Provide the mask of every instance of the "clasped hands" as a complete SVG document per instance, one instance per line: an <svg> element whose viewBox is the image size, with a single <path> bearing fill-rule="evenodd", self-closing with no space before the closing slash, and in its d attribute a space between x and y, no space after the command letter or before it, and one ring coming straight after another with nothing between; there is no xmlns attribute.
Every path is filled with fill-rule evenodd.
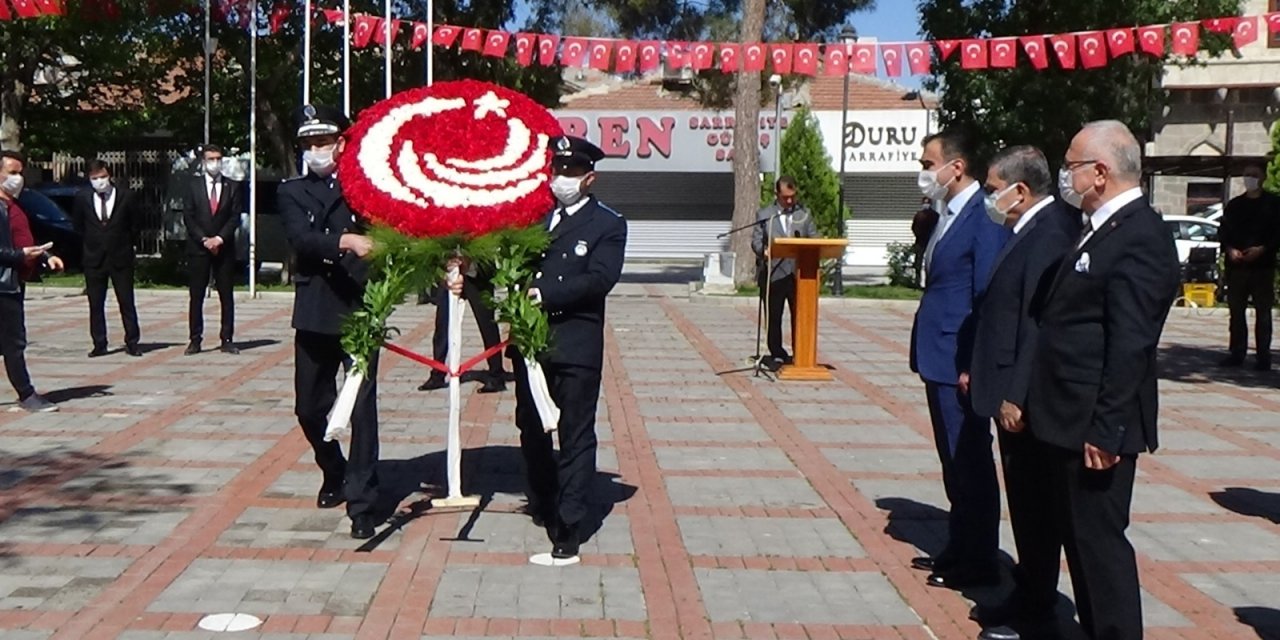
<svg viewBox="0 0 1280 640"><path fill-rule="evenodd" d="M1265 248L1261 246L1255 246L1242 250L1233 248L1229 248L1227 252L1228 259L1232 262L1251 262L1255 261L1263 255Z"/></svg>

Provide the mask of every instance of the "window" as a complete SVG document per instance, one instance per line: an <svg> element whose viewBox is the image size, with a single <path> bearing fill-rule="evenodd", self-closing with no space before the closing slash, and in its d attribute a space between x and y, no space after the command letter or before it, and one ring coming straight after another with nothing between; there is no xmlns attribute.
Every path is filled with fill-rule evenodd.
<svg viewBox="0 0 1280 640"><path fill-rule="evenodd" d="M1185 239L1181 229L1181 223L1174 221L1166 221L1165 224L1168 231L1175 240Z"/></svg>
<svg viewBox="0 0 1280 640"><path fill-rule="evenodd" d="M1217 242L1217 236L1218 230L1217 226L1209 224L1189 223L1183 223L1183 238L1198 242Z"/></svg>

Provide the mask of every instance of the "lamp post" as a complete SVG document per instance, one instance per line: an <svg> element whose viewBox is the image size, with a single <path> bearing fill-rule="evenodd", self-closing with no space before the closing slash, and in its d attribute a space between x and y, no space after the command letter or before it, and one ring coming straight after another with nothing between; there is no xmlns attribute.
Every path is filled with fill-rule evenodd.
<svg viewBox="0 0 1280 640"><path fill-rule="evenodd" d="M849 73L847 67L843 74L842 123L840 133L841 142L840 148L839 178L840 182L838 210L839 229L842 236L847 236L844 217L844 211L846 199L845 185L846 179L847 139L850 83ZM840 39L846 48L846 61L852 54L852 45L857 42L858 35L856 30L851 26L846 26L840 34ZM843 281L843 272L844 260L843 255L837 266L835 279L832 285L832 294L838 296L842 296L844 292Z"/></svg>
<svg viewBox="0 0 1280 640"><path fill-rule="evenodd" d="M782 94L781 85L782 77L778 74L774 74L770 76L769 82L775 96L775 114L773 132L773 138L774 156L773 169L775 181L782 175L782 170L780 162L781 150L781 100Z"/></svg>
<svg viewBox="0 0 1280 640"><path fill-rule="evenodd" d="M211 135L210 131L211 127L211 72L212 56L216 47L216 40L211 37L211 6L212 0L206 0L204 16L204 57L203 61L204 71L204 89L203 94L204 102L203 141L205 145L209 144Z"/></svg>

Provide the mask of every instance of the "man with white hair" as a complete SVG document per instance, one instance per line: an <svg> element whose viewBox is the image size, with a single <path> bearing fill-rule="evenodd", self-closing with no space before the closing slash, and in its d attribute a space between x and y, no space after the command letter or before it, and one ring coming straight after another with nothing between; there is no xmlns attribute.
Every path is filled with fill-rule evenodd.
<svg viewBox="0 0 1280 640"><path fill-rule="evenodd" d="M1126 126L1114 120L1088 123L1073 139L1058 177L1063 200L1082 209L1086 217L1082 236L1063 261L1046 298L1025 415L1027 427L1042 450L1046 487L1040 516L1054 520L1066 555L1080 621L1090 639L1133 640L1143 635L1138 572L1134 552L1126 536L1138 453L1157 449L1157 344L1181 278L1175 246L1159 215L1149 206L1139 186L1141 175L1141 146Z"/></svg>

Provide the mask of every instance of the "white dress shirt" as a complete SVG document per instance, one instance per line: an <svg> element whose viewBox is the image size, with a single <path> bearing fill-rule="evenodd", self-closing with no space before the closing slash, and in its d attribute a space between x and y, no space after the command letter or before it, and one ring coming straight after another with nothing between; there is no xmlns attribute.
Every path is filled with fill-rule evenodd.
<svg viewBox="0 0 1280 640"><path fill-rule="evenodd" d="M1013 228L1013 233L1016 235L1025 227L1036 214L1050 204L1056 199L1052 196L1048 196L1038 202L1030 209L1021 215Z"/></svg>
<svg viewBox="0 0 1280 640"><path fill-rule="evenodd" d="M558 207L554 213L548 228L549 231L554 229L561 222L563 217L571 217L584 207L591 196L584 196L572 205L566 206Z"/></svg>
<svg viewBox="0 0 1280 640"><path fill-rule="evenodd" d="M1143 197L1141 188L1135 187L1118 195L1104 203L1087 218L1089 225L1088 231L1082 238L1076 248L1082 247L1092 236L1095 231L1099 229L1118 211L1129 204Z"/></svg>
<svg viewBox="0 0 1280 640"><path fill-rule="evenodd" d="M947 201L947 205L943 210L927 245L923 260L923 265L926 271L929 269L935 248L966 205L979 190L981 186L976 180L953 198Z"/></svg>
<svg viewBox="0 0 1280 640"><path fill-rule="evenodd" d="M106 223L110 218L113 211L116 198L116 190L113 185L105 194L105 210L104 207L104 201L103 194L95 192L93 196L94 210L100 222Z"/></svg>
<svg viewBox="0 0 1280 640"><path fill-rule="evenodd" d="M216 191L217 199L220 206L224 196L224 186L220 181L220 177L214 177L205 173L205 194L207 198ZM211 209L211 213L217 213Z"/></svg>

